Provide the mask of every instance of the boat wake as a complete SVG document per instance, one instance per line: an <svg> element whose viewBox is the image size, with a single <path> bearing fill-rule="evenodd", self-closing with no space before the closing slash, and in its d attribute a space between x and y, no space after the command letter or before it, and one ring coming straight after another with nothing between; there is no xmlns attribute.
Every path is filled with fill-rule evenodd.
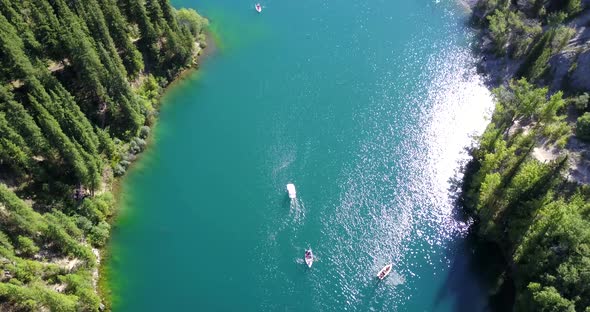
<svg viewBox="0 0 590 312"><path fill-rule="evenodd" d="M404 276L399 273L395 271L392 271L387 278L383 282L388 285L393 287L404 284L405 282L406 281Z"/></svg>
<svg viewBox="0 0 590 312"><path fill-rule="evenodd" d="M294 163L297 158L297 149L295 145L291 143L287 143L283 145L279 144L271 149L268 156L272 159L276 159L277 163L273 165L271 175L274 184L281 184L285 183L284 177L287 173L287 169ZM278 140L282 143L282 140Z"/></svg>
<svg viewBox="0 0 590 312"><path fill-rule="evenodd" d="M305 260L303 256L299 257L297 257L293 259L293 262L297 264L301 264L305 265L306 264ZM314 254L314 255L313 259L314 263L319 262L322 260ZM299 253L297 254L301 254L303 253ZM303 249L302 249L303 251L305 250Z"/></svg>
<svg viewBox="0 0 590 312"><path fill-rule="evenodd" d="M290 219L293 224L302 224L305 218L305 211L306 213L305 206L303 200L302 200L298 198L292 198L294 199L290 199L289 214L289 221Z"/></svg>

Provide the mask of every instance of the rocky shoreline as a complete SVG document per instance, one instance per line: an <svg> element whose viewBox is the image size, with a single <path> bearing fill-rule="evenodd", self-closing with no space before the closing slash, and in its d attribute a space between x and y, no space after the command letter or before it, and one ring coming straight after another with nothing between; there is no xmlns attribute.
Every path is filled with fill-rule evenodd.
<svg viewBox="0 0 590 312"><path fill-rule="evenodd" d="M551 94L563 89L569 93L583 92L590 89L590 10L584 10L581 14L570 20L565 25L575 30L575 35L568 42L564 49L550 58L549 63L549 77L544 79L541 84L548 85ZM478 39L479 43L476 52L479 57L478 69L484 74L490 87L496 87L506 83L511 79L516 78L517 72L524 62L524 58L514 59L507 55L497 56L493 51L493 45L489 30L485 28L479 28ZM477 10L478 0L460 0L460 2L469 7L474 18L483 18ZM583 5L590 8L590 0L584 0Z"/></svg>
<svg viewBox="0 0 590 312"><path fill-rule="evenodd" d="M568 42L564 49L550 58L548 74L539 84L549 87L549 95L562 91L567 96L575 95L590 90L590 10L585 10L580 14L564 24L575 30L575 35ZM494 53L493 43L488 28L475 26L478 32L477 38L478 44L474 51L478 59L477 68L482 75L488 88L493 89L502 85L507 86L510 80L520 78L516 76L524 62L524 58L515 59L506 54L500 57ZM561 155L569 155L569 170L567 175L569 180L582 184L590 184L590 160L585 155L585 151L589 149L589 145L572 136L563 150L541 139L537 143L533 155L536 159L542 162L547 162L555 159ZM472 18L481 19L483 15L477 10L478 0L460 0L460 2L471 10ZM567 120L574 125L577 117L575 112L569 112ZM584 0L583 4L586 8L590 7L590 0Z"/></svg>

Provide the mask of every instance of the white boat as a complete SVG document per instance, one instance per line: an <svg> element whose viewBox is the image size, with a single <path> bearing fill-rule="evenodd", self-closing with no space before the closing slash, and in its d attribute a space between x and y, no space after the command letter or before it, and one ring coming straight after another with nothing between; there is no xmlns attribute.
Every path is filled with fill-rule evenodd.
<svg viewBox="0 0 590 312"><path fill-rule="evenodd" d="M260 3L257 3L255 6L256 11L259 13L262 11L262 7L261 7Z"/></svg>
<svg viewBox="0 0 590 312"><path fill-rule="evenodd" d="M296 190L294 184L290 183L286 185L288 193L289 194L289 198L293 199L296 198Z"/></svg>
<svg viewBox="0 0 590 312"><path fill-rule="evenodd" d="M309 249L305 251L305 262L308 267L311 268L314 260L314 257L311 249Z"/></svg>
<svg viewBox="0 0 590 312"><path fill-rule="evenodd" d="M381 269L377 275L377 277L381 280L382 280L391 272L392 268L392 264L389 264L387 265Z"/></svg>

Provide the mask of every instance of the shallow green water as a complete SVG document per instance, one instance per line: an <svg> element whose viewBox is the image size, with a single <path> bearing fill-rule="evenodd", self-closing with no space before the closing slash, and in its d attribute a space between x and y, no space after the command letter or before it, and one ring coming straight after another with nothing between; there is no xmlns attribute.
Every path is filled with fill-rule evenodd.
<svg viewBox="0 0 590 312"><path fill-rule="evenodd" d="M470 135L483 131L491 104L489 95L475 71L469 48L471 33L464 25L467 14L458 3L448 0L291 1L265 0L262 15L253 11L254 2L222 0L175 0L174 6L194 7L210 18L220 39L217 52L206 60L198 73L171 89L165 99L154 143L124 182L123 211L114 232L110 265L115 311L483 311L488 287L481 276L486 269L475 259L478 255L466 239L467 224L455 216L453 184L466 157L463 148L471 143ZM388 262L394 262L394 273L380 283L374 274ZM302 259L306 247L312 247L319 261L307 270ZM291 181L297 186L298 199L290 203L284 186Z"/></svg>

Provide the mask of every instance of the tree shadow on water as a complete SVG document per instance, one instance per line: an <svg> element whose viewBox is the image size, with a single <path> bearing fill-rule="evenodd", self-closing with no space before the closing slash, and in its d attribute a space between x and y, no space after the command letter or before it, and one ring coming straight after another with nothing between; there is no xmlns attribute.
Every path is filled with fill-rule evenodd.
<svg viewBox="0 0 590 312"><path fill-rule="evenodd" d="M515 290L509 269L501 249L497 244L481 239L477 236L477 222L465 208L463 195L465 193L463 177L453 177L450 181L449 194L454 203L453 216L456 221L462 222L469 226L467 234L457 236L453 243L448 247L448 257L451 261L445 282L438 291L433 306L433 310L441 309L441 304L448 302L452 303L453 311L464 312L486 311L495 312L512 310ZM465 179L469 179L470 163L460 170L466 173Z"/></svg>
<svg viewBox="0 0 590 312"><path fill-rule="evenodd" d="M449 271L445 281L439 290L435 299L433 310L437 310L443 302L450 301L454 311L462 312L483 311L490 311L495 312L511 310L513 299L512 280L505 280L507 267L500 251L496 245L477 239L474 234L470 234L465 238L459 239L455 248Z"/></svg>

